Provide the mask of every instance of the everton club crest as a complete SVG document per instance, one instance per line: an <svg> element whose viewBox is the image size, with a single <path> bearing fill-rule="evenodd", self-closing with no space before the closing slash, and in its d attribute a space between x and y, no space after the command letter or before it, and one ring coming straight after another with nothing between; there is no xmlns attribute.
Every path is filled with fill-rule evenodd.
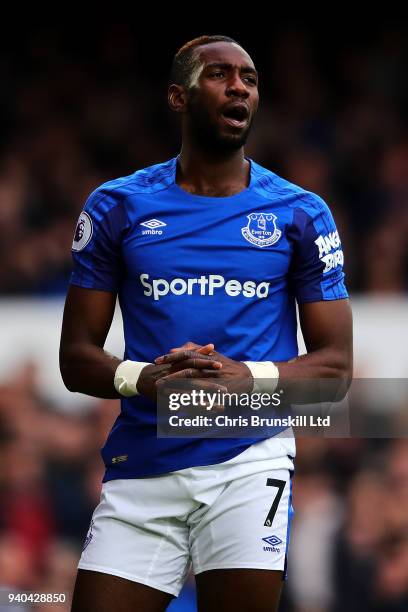
<svg viewBox="0 0 408 612"><path fill-rule="evenodd" d="M249 242L261 248L275 244L280 238L282 233L276 226L276 222L277 216L271 213L252 213L246 216L249 220L247 226L241 229L243 237Z"/></svg>

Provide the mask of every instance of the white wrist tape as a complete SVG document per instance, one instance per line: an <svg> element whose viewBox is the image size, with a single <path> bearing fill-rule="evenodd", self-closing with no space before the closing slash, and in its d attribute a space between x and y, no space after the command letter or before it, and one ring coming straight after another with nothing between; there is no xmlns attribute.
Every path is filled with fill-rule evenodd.
<svg viewBox="0 0 408 612"><path fill-rule="evenodd" d="M131 397L139 394L137 387L137 383L142 370L146 366L152 364L145 362L139 362L127 360L119 364L115 372L114 381L115 388L123 397Z"/></svg>
<svg viewBox="0 0 408 612"><path fill-rule="evenodd" d="M253 362L255 361L246 361L242 363L245 363L251 372L252 376L254 380L254 384L252 392L273 394L278 384L279 378L279 371L275 364L271 361Z"/></svg>

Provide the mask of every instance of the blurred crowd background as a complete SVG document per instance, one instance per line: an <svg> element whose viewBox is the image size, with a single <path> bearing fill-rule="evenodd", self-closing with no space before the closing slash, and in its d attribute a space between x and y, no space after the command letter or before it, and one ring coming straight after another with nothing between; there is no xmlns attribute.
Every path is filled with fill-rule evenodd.
<svg viewBox="0 0 408 612"><path fill-rule="evenodd" d="M166 105L166 80L174 52L195 32L186 30L183 35L148 39L124 23L76 36L57 28L29 31L17 41L1 42L7 47L1 55L2 97L0 104L1 153L0 160L0 223L1 249L0 292L17 294L53 294L65 291L70 269L70 245L76 220L89 193L102 182L176 155L179 147L178 125ZM408 48L406 28L385 27L367 34L336 35L303 29L277 29L269 38L234 34L250 52L260 72L261 106L246 153L284 177L320 194L330 204L340 228L347 255L346 267L350 289L371 292L400 292L407 289L408 249L407 245L408 139L407 126L408 82L406 75Z"/></svg>
<svg viewBox="0 0 408 612"><path fill-rule="evenodd" d="M103 182L176 155L180 147L178 125L166 107L166 84L172 56L183 43L201 33L223 33L239 40L252 56L260 73L261 105L246 154L286 178L321 195L333 210L345 246L348 287L355 296L405 296L408 288L408 112L408 28L401 24L382 24L373 29L339 34L299 26L275 25L268 38L234 28L173 31L159 37L122 21L74 34L61 27L28 29L18 37L0 41L1 100L0 105L0 295L23 299L61 297L66 293L71 267L70 247L77 218L89 193ZM282 612L399 612L408 608L408 440L312 439L299 440L294 492L296 514L290 556L289 577L281 607ZM0 586L54 593L71 593L78 559L93 510L98 501L103 468L98 452L120 407L116 401L102 401L71 414L43 396L35 362L23 361L12 376L3 376L0 363ZM192 580L173 609L194 610ZM64 610L68 607L53 605L44 609Z"/></svg>

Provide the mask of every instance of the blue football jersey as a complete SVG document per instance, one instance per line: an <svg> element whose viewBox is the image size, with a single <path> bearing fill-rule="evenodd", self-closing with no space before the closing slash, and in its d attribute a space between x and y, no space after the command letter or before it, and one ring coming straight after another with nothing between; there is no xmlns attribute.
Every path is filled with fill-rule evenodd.
<svg viewBox="0 0 408 612"><path fill-rule="evenodd" d="M81 287L117 293L123 317L125 344L124 359L148 362L189 340L201 344L214 343L217 351L239 361L286 361L298 355L296 303L347 298L343 269L343 254L338 233L330 210L320 197L289 182L250 160L250 183L246 189L230 197L207 197L188 193L176 184L177 157L101 185L89 197L79 219L73 242L74 267L71 283ZM156 408L143 396L121 399L121 411L102 450L106 471L104 480L154 475L189 467L223 462L242 452L260 439L202 438L158 438L156 432ZM127 456L126 461L115 461L117 456Z"/></svg>

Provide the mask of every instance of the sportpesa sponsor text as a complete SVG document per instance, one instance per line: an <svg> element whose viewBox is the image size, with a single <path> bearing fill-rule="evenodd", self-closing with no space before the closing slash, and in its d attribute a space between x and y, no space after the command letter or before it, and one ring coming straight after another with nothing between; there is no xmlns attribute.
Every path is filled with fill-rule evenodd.
<svg viewBox="0 0 408 612"><path fill-rule="evenodd" d="M150 283L148 280L150 278L148 274L140 274L140 281L144 288L144 295L149 297L153 295L155 301L170 293L174 295L191 295L195 294L203 296L207 295L213 296L215 291L223 289L228 296L233 297L237 296L241 294L247 298L257 297L264 298L268 297L270 282L264 281L257 283L255 281L249 280L242 282L233 279L227 280L221 275L213 274L208 276L202 275L198 278L176 278L169 281L162 279L152 279Z"/></svg>

